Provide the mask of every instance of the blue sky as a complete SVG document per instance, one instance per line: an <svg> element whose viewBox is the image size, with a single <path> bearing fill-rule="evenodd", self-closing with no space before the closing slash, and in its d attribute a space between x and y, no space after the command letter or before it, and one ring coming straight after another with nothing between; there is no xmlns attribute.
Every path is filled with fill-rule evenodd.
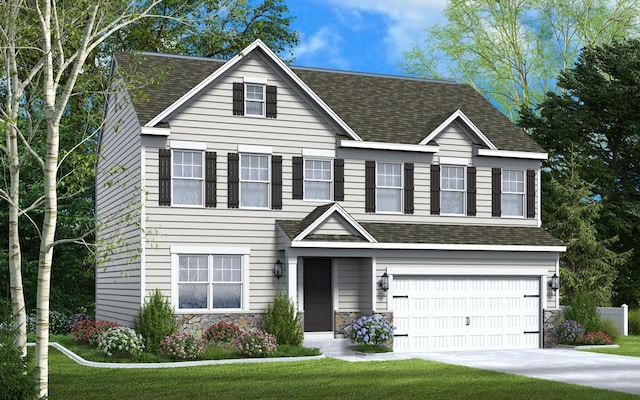
<svg viewBox="0 0 640 400"><path fill-rule="evenodd" d="M409 50L414 44L421 43L425 37L424 29L443 20L442 13L447 0L286 0L291 15L297 17L291 28L300 32L300 41L298 47L292 51L295 58L294 65L322 68L396 75L404 75L401 65L403 51Z"/></svg>

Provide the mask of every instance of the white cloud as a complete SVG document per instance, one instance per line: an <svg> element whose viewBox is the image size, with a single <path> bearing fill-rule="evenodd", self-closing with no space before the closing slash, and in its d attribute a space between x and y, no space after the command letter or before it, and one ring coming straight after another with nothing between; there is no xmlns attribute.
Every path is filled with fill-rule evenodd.
<svg viewBox="0 0 640 400"><path fill-rule="evenodd" d="M387 48L388 57L395 62L400 60L402 52L410 49L413 45L422 41L425 36L423 31L436 23L443 21L442 12L448 0L327 0L330 4L349 28L357 31L366 21L366 13L380 14L385 18L386 30L384 42Z"/></svg>
<svg viewBox="0 0 640 400"><path fill-rule="evenodd" d="M314 58L322 57L325 62L329 62L333 68L342 69L348 69L349 63L339 52L339 44L342 40L341 34L325 26L309 36L301 34L299 45L294 50L294 57L298 65L314 65Z"/></svg>

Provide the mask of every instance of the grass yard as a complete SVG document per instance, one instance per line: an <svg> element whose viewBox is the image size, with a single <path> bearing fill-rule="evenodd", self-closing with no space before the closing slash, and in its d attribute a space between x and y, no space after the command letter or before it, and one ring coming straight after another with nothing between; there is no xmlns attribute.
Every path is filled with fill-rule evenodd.
<svg viewBox="0 0 640 400"><path fill-rule="evenodd" d="M613 399L631 399L635 396L589 388L420 360L351 363L334 359L292 362L221 365L185 368L147 369L109 369L82 367L51 347L49 361L50 399L190 399L212 398L221 399L395 399L512 399Z"/></svg>
<svg viewBox="0 0 640 400"><path fill-rule="evenodd" d="M618 349L601 349L583 350L593 352L610 354L621 355L627 356L640 357L640 336L636 335L634 336L621 336L617 343L621 347Z"/></svg>

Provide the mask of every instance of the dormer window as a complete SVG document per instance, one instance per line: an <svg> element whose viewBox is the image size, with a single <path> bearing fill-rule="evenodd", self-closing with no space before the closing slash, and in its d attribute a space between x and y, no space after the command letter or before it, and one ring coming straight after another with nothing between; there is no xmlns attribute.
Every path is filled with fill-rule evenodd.
<svg viewBox="0 0 640 400"><path fill-rule="evenodd" d="M245 115L261 116L265 116L265 85L253 84L245 84L245 89L246 93L245 98Z"/></svg>

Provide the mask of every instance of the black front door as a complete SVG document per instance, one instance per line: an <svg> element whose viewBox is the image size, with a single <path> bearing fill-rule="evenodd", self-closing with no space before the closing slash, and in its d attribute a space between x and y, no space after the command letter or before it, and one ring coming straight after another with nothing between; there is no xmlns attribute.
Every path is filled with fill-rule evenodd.
<svg viewBox="0 0 640 400"><path fill-rule="evenodd" d="M332 307L331 284L331 260L318 258L304 258L304 330L308 332L321 331L332 331Z"/></svg>

